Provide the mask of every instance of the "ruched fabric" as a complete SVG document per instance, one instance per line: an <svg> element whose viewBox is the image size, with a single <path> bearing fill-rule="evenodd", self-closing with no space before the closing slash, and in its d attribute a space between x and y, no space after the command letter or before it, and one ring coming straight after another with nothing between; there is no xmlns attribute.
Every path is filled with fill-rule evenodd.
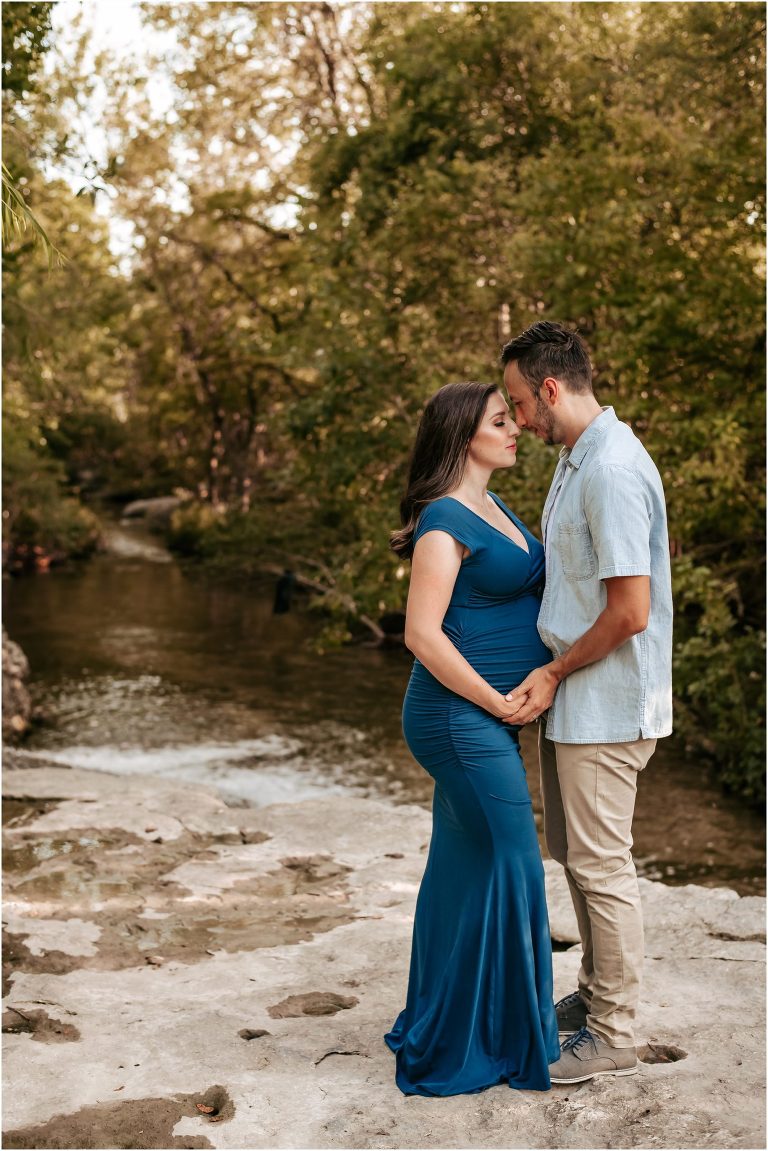
<svg viewBox="0 0 768 1151"><path fill-rule="evenodd" d="M520 1089L547 1090L550 1085L548 1065L560 1056L553 1000L551 947L541 856L516 730L445 687L416 659L403 707L403 732L412 754L434 779L433 828L426 868L417 900L406 1005L385 1040L396 1055L396 1081L403 1093L438 1096L477 1092L501 1083ZM459 573L442 629L474 668L499 691L507 692L550 658L535 629L545 569L542 546L495 496L496 502L525 535L528 552L456 500L446 496L423 509L415 538L431 530L447 531L471 550Z"/></svg>

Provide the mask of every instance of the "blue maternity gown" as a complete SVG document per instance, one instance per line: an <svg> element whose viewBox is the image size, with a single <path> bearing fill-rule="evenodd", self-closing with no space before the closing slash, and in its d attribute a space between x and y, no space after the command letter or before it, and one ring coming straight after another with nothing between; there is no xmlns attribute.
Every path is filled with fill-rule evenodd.
<svg viewBox="0 0 768 1151"><path fill-rule="evenodd" d="M500 1083L522 1089L547 1090L550 1086L548 1064L559 1057L558 1032L553 1003L552 959L543 870L529 792L519 748L518 730L446 688L416 659L404 702L403 731L412 754L434 779L433 828L426 868L417 900L406 1005L385 1041L396 1054L396 1081L403 1093L437 1096L476 1092ZM471 550L459 572L442 629L475 670L498 691L506 693L551 657L536 628L544 577L544 548L495 495L496 504L524 534L528 552L451 496L435 500L422 510L413 541L432 530L445 531Z"/></svg>

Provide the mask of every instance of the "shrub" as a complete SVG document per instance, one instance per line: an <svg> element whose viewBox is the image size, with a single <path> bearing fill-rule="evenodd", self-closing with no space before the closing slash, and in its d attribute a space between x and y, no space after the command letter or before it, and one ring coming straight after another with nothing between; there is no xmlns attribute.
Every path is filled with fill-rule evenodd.
<svg viewBox="0 0 768 1151"><path fill-rule="evenodd" d="M715 762L718 776L727 788L756 803L765 799L765 737L764 676L766 640L765 631L741 627L737 615L736 587L717 578L710 569L681 558L673 567L676 608L674 659L675 723L690 748L698 749Z"/></svg>
<svg viewBox="0 0 768 1151"><path fill-rule="evenodd" d="M43 445L35 445L26 431L9 420L4 420L3 484L4 490L3 531L4 559L12 566L43 565L89 554L98 546L100 536L99 523L95 516L66 493L64 468L46 452Z"/></svg>

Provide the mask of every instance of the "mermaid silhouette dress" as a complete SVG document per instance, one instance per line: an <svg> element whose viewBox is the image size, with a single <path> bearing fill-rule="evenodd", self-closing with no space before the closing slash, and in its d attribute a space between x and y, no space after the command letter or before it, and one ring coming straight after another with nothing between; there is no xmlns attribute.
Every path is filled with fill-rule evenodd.
<svg viewBox="0 0 768 1151"><path fill-rule="evenodd" d="M403 732L412 754L434 779L433 828L426 868L417 900L406 1005L384 1040L396 1054L396 1083L404 1093L437 1096L477 1092L504 1082L513 1088L543 1090L550 1088L548 1064L559 1058L558 1030L553 1003L552 959L543 867L518 739L518 730L445 687L416 659L404 701ZM492 492L497 505L523 533L528 552L451 496L433 501L421 512L413 542L433 529L447 532L471 551L461 565L442 629L474 669L498 691L506 693L552 657L538 636L536 625L544 579L544 548Z"/></svg>

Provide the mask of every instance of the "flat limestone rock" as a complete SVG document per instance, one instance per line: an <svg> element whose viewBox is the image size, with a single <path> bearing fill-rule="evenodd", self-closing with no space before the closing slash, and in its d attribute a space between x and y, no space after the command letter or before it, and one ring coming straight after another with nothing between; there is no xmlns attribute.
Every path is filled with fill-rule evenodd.
<svg viewBox="0 0 768 1151"><path fill-rule="evenodd" d="M48 920L36 917L31 922L28 915L14 910L12 901L8 901L5 906L3 920L6 931L12 934L25 934L27 941L27 947L32 955L42 955L47 952L58 951L73 956L88 956L97 954L95 945L102 931L95 923L86 921L78 917Z"/></svg>
<svg viewBox="0 0 768 1151"><path fill-rule="evenodd" d="M638 1043L645 1062L637 1075L535 1093L496 1087L477 1095L437 1100L402 1096L394 1085L394 1061L382 1038L404 1003L415 897L426 860L431 816L419 808L338 796L259 809L229 809L213 792L156 779L50 767L10 769L6 783L15 814L6 827L8 975L4 1144L10 1147L423 1148L749 1148L764 1145L763 1022L764 901L727 891L641 882L647 933L645 983L638 1019ZM559 865L545 863L553 935L563 946L577 938L567 888ZM579 947L553 953L557 996L574 989Z"/></svg>

